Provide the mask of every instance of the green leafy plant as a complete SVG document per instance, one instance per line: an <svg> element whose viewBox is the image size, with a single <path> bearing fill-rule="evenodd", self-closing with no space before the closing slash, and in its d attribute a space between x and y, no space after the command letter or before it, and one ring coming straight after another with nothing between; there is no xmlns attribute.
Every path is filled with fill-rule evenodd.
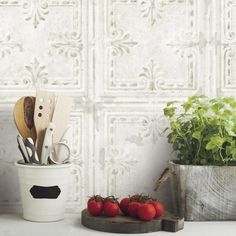
<svg viewBox="0 0 236 236"><path fill-rule="evenodd" d="M169 102L164 110L164 114L168 118L170 126L163 132L168 132L168 142L172 144L173 150L177 152L177 157L180 164L203 165L234 165L236 158L236 102L233 98L227 97L210 99L203 95L201 96L193 96L188 98L188 101L179 106L177 102Z"/></svg>

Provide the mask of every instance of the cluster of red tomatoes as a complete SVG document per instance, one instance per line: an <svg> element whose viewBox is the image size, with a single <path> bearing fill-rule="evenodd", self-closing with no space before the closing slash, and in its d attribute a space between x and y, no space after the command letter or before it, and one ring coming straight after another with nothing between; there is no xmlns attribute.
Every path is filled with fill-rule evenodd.
<svg viewBox="0 0 236 236"><path fill-rule="evenodd" d="M134 217L144 221L149 221L153 219L161 216L164 212L164 208L163 204L159 201L148 196L141 194L136 194L127 198L123 198L120 202L113 196L111 196L104 198L99 195L96 195L90 198L87 203L87 209L90 214L94 216L98 216L103 214L108 217L114 217L120 214L120 211L122 211L124 215Z"/></svg>

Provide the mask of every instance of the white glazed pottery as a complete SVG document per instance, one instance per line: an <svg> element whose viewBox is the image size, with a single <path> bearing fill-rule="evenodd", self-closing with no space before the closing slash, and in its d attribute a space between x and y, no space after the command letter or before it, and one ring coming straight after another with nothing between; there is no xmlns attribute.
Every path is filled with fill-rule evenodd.
<svg viewBox="0 0 236 236"><path fill-rule="evenodd" d="M30 221L43 222L59 221L64 218L65 205L67 197L71 163L54 165L34 165L26 164L21 161L19 161L14 164L17 166L18 170L20 188L23 210L23 218Z"/></svg>

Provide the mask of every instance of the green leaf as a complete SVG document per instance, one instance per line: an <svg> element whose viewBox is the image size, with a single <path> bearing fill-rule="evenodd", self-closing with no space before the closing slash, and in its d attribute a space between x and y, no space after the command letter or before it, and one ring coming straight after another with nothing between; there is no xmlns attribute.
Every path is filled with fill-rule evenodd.
<svg viewBox="0 0 236 236"><path fill-rule="evenodd" d="M177 134L173 133L172 133L168 135L168 142L170 143L174 143L176 140L178 136Z"/></svg>
<svg viewBox="0 0 236 236"><path fill-rule="evenodd" d="M224 144L224 140L223 138L219 136L214 136L216 137L212 137L209 142L208 142L206 146L206 150L211 150L213 149L222 147L223 142Z"/></svg>
<svg viewBox="0 0 236 236"><path fill-rule="evenodd" d="M198 131L194 131L192 135L192 137L198 140L202 140L200 139L202 138L201 131L200 131L196 130Z"/></svg>
<svg viewBox="0 0 236 236"><path fill-rule="evenodd" d="M228 104L233 108L236 108L236 102L233 98L229 97L226 97L222 99L222 101Z"/></svg>
<svg viewBox="0 0 236 236"><path fill-rule="evenodd" d="M186 113L192 106L192 103L188 102L184 103L182 106L184 109Z"/></svg>
<svg viewBox="0 0 236 236"><path fill-rule="evenodd" d="M232 156L233 159L236 160L236 150L235 150Z"/></svg>
<svg viewBox="0 0 236 236"><path fill-rule="evenodd" d="M221 160L221 158L218 152L214 152L216 153L214 154L212 159L213 159L214 162L220 162Z"/></svg>
<svg viewBox="0 0 236 236"><path fill-rule="evenodd" d="M224 104L220 103L214 103L216 104L212 105L211 109L216 113L218 113L224 106Z"/></svg>
<svg viewBox="0 0 236 236"><path fill-rule="evenodd" d="M170 118L174 116L173 115L175 114L176 107L166 107L164 110L164 115Z"/></svg>
<svg viewBox="0 0 236 236"><path fill-rule="evenodd" d="M234 130L229 129L231 128L226 126L225 129L227 133L231 136L236 137L236 134L232 131Z"/></svg>
<svg viewBox="0 0 236 236"><path fill-rule="evenodd" d="M171 129L174 130L176 130L180 128L181 123L176 121L171 121L173 122L170 122ZM176 132L177 131L175 131L175 132Z"/></svg>
<svg viewBox="0 0 236 236"><path fill-rule="evenodd" d="M222 116L226 117L230 117L232 115L232 111L226 109L226 110L223 111Z"/></svg>

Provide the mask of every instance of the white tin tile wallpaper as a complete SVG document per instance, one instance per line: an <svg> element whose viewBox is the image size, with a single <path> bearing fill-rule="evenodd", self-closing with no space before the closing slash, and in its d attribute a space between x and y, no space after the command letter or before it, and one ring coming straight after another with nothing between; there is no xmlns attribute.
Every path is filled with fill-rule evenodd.
<svg viewBox="0 0 236 236"><path fill-rule="evenodd" d="M19 190L14 162L21 157L16 144L16 129L13 123L12 109L15 101L21 96L35 94L36 88L58 92L73 96L75 101L71 114L70 125L73 169L68 207L68 211L78 211L85 207L87 196L94 194L115 195L119 197L137 192L144 192L165 199L166 204L171 208L169 186L164 187L160 193L153 192L153 185L171 157L171 149L161 133L166 124L162 110L166 102L172 100L183 100L191 95L202 93L211 96L223 96L234 95L236 88L236 60L234 51L236 43L236 0L60 0L8 0L0 2L0 179L0 211L18 211L20 207Z"/></svg>

